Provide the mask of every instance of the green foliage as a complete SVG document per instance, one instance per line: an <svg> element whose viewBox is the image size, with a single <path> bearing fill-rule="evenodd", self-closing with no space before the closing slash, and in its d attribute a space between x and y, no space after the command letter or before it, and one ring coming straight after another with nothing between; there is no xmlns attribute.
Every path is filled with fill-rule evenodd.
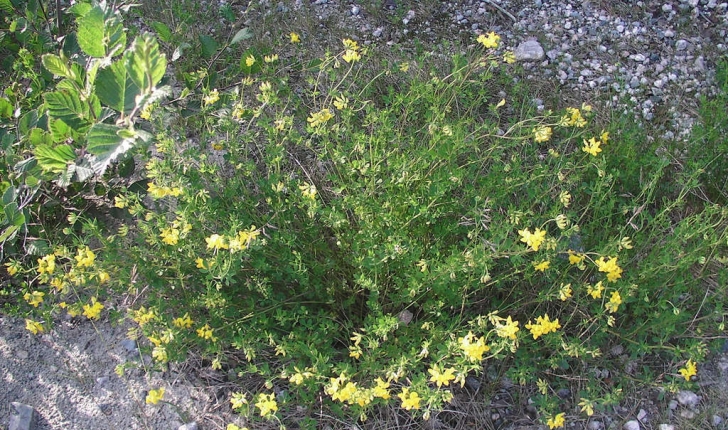
<svg viewBox="0 0 728 430"><path fill-rule="evenodd" d="M302 406L313 423L313 403L338 415L362 420L379 406L396 404L425 418L443 408L466 378L493 365L520 384L537 383L536 406L555 423L562 401L549 393L572 376L605 367L619 381L621 369L603 357L613 343L624 344L636 360L657 356L669 363L664 385L674 390L690 380L691 364L705 357L707 340L724 329L726 280L728 209L708 199L696 200L705 186L705 164L684 169L652 148L635 148L641 131L616 119L608 131L594 126L591 105L538 114L496 93L518 91L506 85L513 69L480 45L443 66L424 54L409 62L374 62L369 51L347 38L341 51L313 59L268 55L266 49L243 45L252 33L241 29L224 44L199 33L194 40L207 66L182 73L186 88L174 104L159 105L167 62L151 34L138 36L128 49L119 33L120 14L99 5L76 7L80 53L44 54L42 65L61 80L19 116L11 99L0 110L4 122L3 150L15 157L3 167L15 175L3 188L5 240L27 225L32 213L21 192L99 176L141 142L154 142L144 157L146 179L121 189L102 188L97 192L116 218L109 229L90 216L72 215L63 220L64 244L33 243L38 264L9 260L4 267L17 281L29 310L40 320L62 311L96 320L118 295L132 294L140 300L128 314L139 326L130 334L144 337L157 366L184 358L189 350L201 351L216 368L233 364L239 375L260 377L265 387L284 387L279 396L263 391L232 394L233 409L280 421L284 410ZM604 376L590 378L576 400L584 412L610 408L620 400L620 389L610 387ZM244 78L222 91L214 87L217 71L244 71ZM213 67L232 45L239 45L242 56ZM178 29L156 24L167 43L178 37ZM232 364L230 349L240 350L248 362ZM28 329L39 333L45 325L29 318ZM142 113L151 120L143 131L135 125ZM482 45L497 46L496 35L483 36ZM647 366L635 378L655 380Z"/></svg>

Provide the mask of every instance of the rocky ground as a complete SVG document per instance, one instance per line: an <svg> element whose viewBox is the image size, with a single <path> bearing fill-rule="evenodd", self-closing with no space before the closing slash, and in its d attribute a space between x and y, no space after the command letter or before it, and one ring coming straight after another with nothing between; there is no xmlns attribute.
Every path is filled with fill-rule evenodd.
<svg viewBox="0 0 728 430"><path fill-rule="evenodd" d="M351 2L344 0L299 0L276 3L264 0L249 10L249 23L269 14L292 28L304 20L309 29L301 34L309 44L336 25L361 42L382 48L411 45L416 38L435 49L443 49L443 39L471 45L478 33L494 31L503 37L501 51L514 50L526 73L523 77L535 85L534 106L549 110L562 101L600 101L613 110L630 110L657 137L678 138L691 129L698 97L713 94L716 60L728 54L728 3L714 0L565 0L557 1L537 0L435 1L393 0ZM230 412L227 395L233 387L224 373L208 371L193 359L164 373L144 371L148 357L141 357L136 343L125 338L129 327L105 321L59 321L52 332L35 337L25 330L23 321L0 316L0 429L23 429L18 412L26 405L35 410L35 429L220 429L232 422L243 423ZM727 429L728 413L728 354L718 354L699 366L697 391L664 396L647 388L608 416L596 416L590 421L568 423L574 429ZM505 383L490 405L460 397L453 410L467 413L474 405L491 418L492 428L515 429L538 429L525 405L514 404L508 390L514 389ZM153 406L145 404L146 390L165 387L165 401ZM434 416L425 428L469 428L462 419L456 424ZM611 350L615 359L630 361L617 351ZM235 5L236 11L242 14L246 6Z"/></svg>

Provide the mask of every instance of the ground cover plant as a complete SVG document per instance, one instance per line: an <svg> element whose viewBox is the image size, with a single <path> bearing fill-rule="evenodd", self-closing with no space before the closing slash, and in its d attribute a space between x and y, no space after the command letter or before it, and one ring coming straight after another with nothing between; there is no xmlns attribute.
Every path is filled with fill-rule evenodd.
<svg viewBox="0 0 728 430"><path fill-rule="evenodd" d="M670 392L690 385L701 360L722 341L728 242L719 131L726 119L712 116L695 135L710 156L679 159L668 142L644 143L641 130L619 118L597 122L598 107L584 104L537 113L520 99L510 77L518 67L492 31L475 38L467 49L443 62L422 51L412 58L376 60L371 49L345 36L320 57L308 54L299 32L291 31L259 46L250 30L235 31L223 42L198 35L176 47L198 51L194 61L170 72L155 36L140 31L130 45L121 35L123 13L105 5L80 3L72 9L76 46L48 44L40 62L20 53L14 63L16 87L43 79L43 84L27 98L8 85L2 99L3 244L5 309L25 317L28 330L40 334L63 312L76 318L129 317L139 326L129 335L146 341L156 368L200 352L212 368L230 368L244 381L229 401L251 427L268 423L316 428L324 414L364 423L383 408L394 408L417 420L427 420L444 409L469 378L491 368L519 384L536 384L538 419L553 429L610 409L635 380ZM642 368L628 374L609 361L608 350L619 343ZM180 36L173 26L156 21L152 26L166 44ZM574 388L573 379L580 380L572 402L555 395L561 388ZM164 390L154 388L146 399L153 405L164 399Z"/></svg>

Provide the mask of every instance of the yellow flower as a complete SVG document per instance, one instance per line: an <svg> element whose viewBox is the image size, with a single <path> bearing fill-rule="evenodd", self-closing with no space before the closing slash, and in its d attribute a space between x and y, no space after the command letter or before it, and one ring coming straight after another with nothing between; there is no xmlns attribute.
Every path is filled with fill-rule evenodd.
<svg viewBox="0 0 728 430"><path fill-rule="evenodd" d="M77 254L75 258L77 262L77 268L89 267L93 266L96 256L90 249L87 245L84 249L78 249Z"/></svg>
<svg viewBox="0 0 728 430"><path fill-rule="evenodd" d="M598 299L602 297L602 293L604 289L604 286L603 286L601 281L597 282L594 286L588 285L587 286L587 294L592 295L590 296L594 299Z"/></svg>
<svg viewBox="0 0 728 430"><path fill-rule="evenodd" d="M193 321L190 317L188 313L185 313L183 317L179 317L173 320L173 324L177 327L182 328L189 328L193 325Z"/></svg>
<svg viewBox="0 0 728 430"><path fill-rule="evenodd" d="M611 257L606 261L604 257L600 257L599 259L595 261L599 271L607 273L607 279L612 282L613 282L620 278L623 271L618 265L617 261L617 257Z"/></svg>
<svg viewBox="0 0 728 430"><path fill-rule="evenodd" d="M196 267L200 269L207 269L206 263L205 262L203 258L199 257L195 259L196 265Z"/></svg>
<svg viewBox="0 0 728 430"><path fill-rule="evenodd" d="M436 383L439 389L442 385L448 386L450 382L455 379L454 373L455 369L451 367L447 369L443 372L440 371L439 366L435 365L427 371L432 375L429 380Z"/></svg>
<svg viewBox="0 0 728 430"><path fill-rule="evenodd" d="M573 265L577 265L583 262L585 258L585 255L581 253L577 253L572 250L568 250L569 259L569 263Z"/></svg>
<svg viewBox="0 0 728 430"><path fill-rule="evenodd" d="M501 38L493 32L491 32L486 35L482 35L478 36L477 41L487 48L497 48L498 45Z"/></svg>
<svg viewBox="0 0 728 430"><path fill-rule="evenodd" d="M307 120L311 127L315 127L321 125L325 123L332 118L333 118L333 114L331 114L330 110L326 108L316 113L312 113L307 119Z"/></svg>
<svg viewBox="0 0 728 430"><path fill-rule="evenodd" d="M136 322L141 326L145 325L154 319L156 315L153 309L148 310L144 307L142 307L138 310L132 311L133 315L132 319Z"/></svg>
<svg viewBox="0 0 728 430"><path fill-rule="evenodd" d="M278 60L279 58L280 57L276 54L272 54L274 55L268 55L264 57L264 62L268 63L272 63Z"/></svg>
<svg viewBox="0 0 728 430"><path fill-rule="evenodd" d="M355 359L359 359L363 352L360 346L350 346L349 349L349 356L355 358Z"/></svg>
<svg viewBox="0 0 728 430"><path fill-rule="evenodd" d="M217 234L214 234L209 237L205 239L207 245L207 249L212 249L216 250L221 249L228 249L228 245L226 241L225 237Z"/></svg>
<svg viewBox="0 0 728 430"><path fill-rule="evenodd" d="M179 242L180 233L179 229L173 228L166 228L161 231L160 236L165 244L171 245L175 245Z"/></svg>
<svg viewBox="0 0 728 430"><path fill-rule="evenodd" d="M629 237L623 237L620 241L620 250L621 248L628 249L632 249L633 247L632 243L631 242L631 238Z"/></svg>
<svg viewBox="0 0 728 430"><path fill-rule="evenodd" d="M348 63L352 63L361 60L361 56L357 51L349 49L347 49L342 57L343 60Z"/></svg>
<svg viewBox="0 0 728 430"><path fill-rule="evenodd" d="M679 368L679 373L684 377L686 381L690 381L691 377L695 376L697 374L697 370L696 363L691 359L689 359L686 364L684 368L680 369Z"/></svg>
<svg viewBox="0 0 728 430"><path fill-rule="evenodd" d="M535 251L537 251L546 238L546 231L536 228L533 234L531 233L529 229L519 230L518 232L521 237L521 242L525 243Z"/></svg>
<svg viewBox="0 0 728 430"><path fill-rule="evenodd" d="M101 303L97 301L96 297L92 297L91 301L91 305L87 304L83 305L83 315L90 319L99 319L101 311L105 307Z"/></svg>
<svg viewBox="0 0 728 430"><path fill-rule="evenodd" d="M372 389L372 393L374 397L378 397L386 400L390 398L390 394L388 389L391 383L383 380L380 376L375 381L377 385Z"/></svg>
<svg viewBox="0 0 728 430"><path fill-rule="evenodd" d="M254 65L256 60L255 61L255 57L252 55L248 55L246 58L245 62L248 68Z"/></svg>
<svg viewBox="0 0 728 430"><path fill-rule="evenodd" d="M357 51L359 50L359 47L357 42L347 38L348 39L343 39L342 43L346 49Z"/></svg>
<svg viewBox="0 0 728 430"><path fill-rule="evenodd" d="M565 423L565 413L560 413L548 419L547 424L549 428L549 429L553 429L563 427Z"/></svg>
<svg viewBox="0 0 728 430"><path fill-rule="evenodd" d="M559 199L562 204L565 208L568 208L571 202L572 197L570 193L567 191L562 191L559 196Z"/></svg>
<svg viewBox="0 0 728 430"><path fill-rule="evenodd" d="M534 134L534 138L535 142L546 142L551 139L552 133L552 128L547 126L540 126L533 129L532 132Z"/></svg>
<svg viewBox="0 0 728 430"><path fill-rule="evenodd" d="M540 336L553 332L562 327L559 323L558 319L551 321L547 313L543 316L539 316L536 320L536 324L532 324L530 321L525 327L530 331L535 341Z"/></svg>
<svg viewBox="0 0 728 430"><path fill-rule="evenodd" d="M309 184L305 181L303 184L299 186L300 191L301 190L303 197L309 199L314 200L316 196L317 192L317 188L313 185Z"/></svg>
<svg viewBox="0 0 728 430"><path fill-rule="evenodd" d="M26 329L28 330L35 335L35 334L42 333L44 330L43 326L41 323L28 319L25 320L26 324Z"/></svg>
<svg viewBox="0 0 728 430"><path fill-rule="evenodd" d="M19 261L16 260L12 260L4 264L6 265L7 271L10 276L15 276L22 268L22 267Z"/></svg>
<svg viewBox="0 0 728 430"><path fill-rule="evenodd" d="M110 279L110 275L107 273L109 272L102 271L97 274L98 283L103 284L109 281Z"/></svg>
<svg viewBox="0 0 728 430"><path fill-rule="evenodd" d="M31 293L25 293L24 298L28 303L34 307L37 307L43 302L45 293L38 291L34 291Z"/></svg>
<svg viewBox="0 0 728 430"><path fill-rule="evenodd" d="M152 357L157 361L161 363L165 363L168 362L168 357L166 348L163 346L157 346L153 349L152 353Z"/></svg>
<svg viewBox="0 0 728 430"><path fill-rule="evenodd" d="M156 404L163 399L165 391L164 387L154 390L149 390L145 400L147 404Z"/></svg>
<svg viewBox="0 0 728 430"><path fill-rule="evenodd" d="M597 156L598 153L602 151L600 147L601 142L592 137L587 141L585 138L583 141L584 146L582 148L583 151L593 156Z"/></svg>
<svg viewBox="0 0 728 430"><path fill-rule="evenodd" d="M346 109L348 106L349 101L346 97L342 95L343 96L337 96L334 100L333 104L337 109L342 110Z"/></svg>
<svg viewBox="0 0 728 430"><path fill-rule="evenodd" d="M567 114L562 117L559 122L559 126L577 126L575 127L583 128L587 123L583 117L580 110L577 108L572 108L568 107L570 108L566 108ZM587 111L587 109L584 110Z"/></svg>
<svg viewBox="0 0 728 430"><path fill-rule="evenodd" d="M220 99L219 92L217 89L215 89L203 97L204 106L207 106L215 103Z"/></svg>
<svg viewBox="0 0 728 430"><path fill-rule="evenodd" d="M516 321L513 321L509 315L503 324L499 321L496 325L496 335L502 338L508 338L514 340L516 339L516 333L520 330L518 326L520 322Z"/></svg>
<svg viewBox="0 0 728 430"><path fill-rule="evenodd" d="M407 62L403 62L401 63L400 63L399 67L398 67L401 72L406 72L409 70L410 64Z"/></svg>
<svg viewBox="0 0 728 430"><path fill-rule="evenodd" d="M563 285L562 283L562 285L559 292L559 297L561 301L566 301L567 299L572 297L572 291L571 284Z"/></svg>
<svg viewBox="0 0 728 430"><path fill-rule="evenodd" d="M470 361L481 361L484 353L490 350L489 346L485 344L485 340L482 338L478 338L470 331L466 336L459 339L460 348L461 348Z"/></svg>
<svg viewBox="0 0 728 430"><path fill-rule="evenodd" d="M248 401L245 393L237 392L236 392L232 394L230 402L231 402L232 409L236 410L242 408L243 406L248 404Z"/></svg>
<svg viewBox="0 0 728 430"><path fill-rule="evenodd" d="M55 269L55 255L49 254L37 260L38 262L38 272L41 274L49 274L49 275L53 273Z"/></svg>
<svg viewBox="0 0 728 430"><path fill-rule="evenodd" d="M413 391L411 393L409 388L406 386L398 396L402 402L402 406L405 410L420 409L420 404L421 399L418 393Z"/></svg>
<svg viewBox="0 0 728 430"><path fill-rule="evenodd" d="M294 384L299 385L303 383L305 379L312 377L313 375L311 372L307 371L303 371L303 372L296 367L294 367L295 373L289 377L289 381Z"/></svg>
<svg viewBox="0 0 728 430"><path fill-rule="evenodd" d="M550 262L549 260L545 260L543 261L538 263L534 263L534 269L537 271L543 272L549 268L550 266Z"/></svg>
<svg viewBox="0 0 728 430"><path fill-rule="evenodd" d="M614 313L618 311L619 306L622 302L622 299L619 292L615 291L611 294L609 302L605 304L605 308L607 309L609 313Z"/></svg>
<svg viewBox="0 0 728 430"><path fill-rule="evenodd" d="M208 340L216 341L216 339L213 335L213 329L208 325L210 324L204 324L206 325L200 328L196 331L196 332L199 337Z"/></svg>
<svg viewBox="0 0 728 430"><path fill-rule="evenodd" d="M592 416L594 412L594 402L590 400L583 398L581 398L579 404L577 405L581 406L581 412L585 412L588 416Z"/></svg>
<svg viewBox="0 0 728 430"><path fill-rule="evenodd" d="M609 139L609 132L603 131L601 132L600 139L602 144L607 144Z"/></svg>
<svg viewBox="0 0 728 430"><path fill-rule="evenodd" d="M566 228L569 224L569 221L565 214L559 214L555 219L558 228L562 230Z"/></svg>
<svg viewBox="0 0 728 430"><path fill-rule="evenodd" d="M510 51L508 51L504 53L503 57L503 61L508 64L512 64L516 62L516 58L514 52Z"/></svg>
<svg viewBox="0 0 728 430"><path fill-rule="evenodd" d="M291 32L289 36L290 38L290 42L296 44L294 43L299 43L301 42L300 37L297 33L293 32Z"/></svg>

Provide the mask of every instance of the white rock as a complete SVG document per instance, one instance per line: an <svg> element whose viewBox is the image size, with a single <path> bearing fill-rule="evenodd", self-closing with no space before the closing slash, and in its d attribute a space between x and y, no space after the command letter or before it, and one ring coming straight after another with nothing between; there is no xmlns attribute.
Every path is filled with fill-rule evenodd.
<svg viewBox="0 0 728 430"><path fill-rule="evenodd" d="M533 40L528 41L524 42L517 46L514 53L516 60L521 61L538 61L544 58L544 51L541 45L537 41Z"/></svg>
<svg viewBox="0 0 728 430"><path fill-rule="evenodd" d="M647 415L647 413L644 409L640 409L638 413L637 418L640 421L644 421Z"/></svg>
<svg viewBox="0 0 728 430"><path fill-rule="evenodd" d="M671 424L660 424L659 426L659 430L675 430L675 426Z"/></svg>
<svg viewBox="0 0 728 430"><path fill-rule="evenodd" d="M590 421L588 425L587 426L587 430L601 430L604 428L604 424L600 421Z"/></svg>
<svg viewBox="0 0 728 430"><path fill-rule="evenodd" d="M35 411L31 406L12 401L11 405L14 413L10 417L8 426L8 430L30 430L35 428Z"/></svg>
<svg viewBox="0 0 728 430"><path fill-rule="evenodd" d="M713 415L712 418L712 424L717 427L723 422L723 418L721 416L717 415Z"/></svg>
<svg viewBox="0 0 728 430"><path fill-rule="evenodd" d="M689 407L696 407L699 401L699 397L693 392L688 390L683 390L677 393L677 400L681 405Z"/></svg>
<svg viewBox="0 0 728 430"><path fill-rule="evenodd" d="M695 416L696 415L694 411L688 409L684 409L680 411L680 416L686 419L693 419Z"/></svg>
<svg viewBox="0 0 728 430"><path fill-rule="evenodd" d="M640 425L638 421L636 420L630 420L623 425L623 430L640 430Z"/></svg>
<svg viewBox="0 0 728 430"><path fill-rule="evenodd" d="M178 430L198 430L198 424L195 422L191 422L178 427Z"/></svg>

